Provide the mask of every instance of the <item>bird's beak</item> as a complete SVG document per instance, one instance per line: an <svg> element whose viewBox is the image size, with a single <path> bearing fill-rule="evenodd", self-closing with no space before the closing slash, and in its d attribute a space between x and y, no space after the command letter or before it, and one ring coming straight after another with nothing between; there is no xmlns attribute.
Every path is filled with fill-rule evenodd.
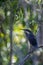
<svg viewBox="0 0 43 65"><path fill-rule="evenodd" d="M19 29L22 30L26 30L24 29Z"/></svg>
<svg viewBox="0 0 43 65"><path fill-rule="evenodd" d="M22 30L26 30L24 29L19 29Z"/></svg>

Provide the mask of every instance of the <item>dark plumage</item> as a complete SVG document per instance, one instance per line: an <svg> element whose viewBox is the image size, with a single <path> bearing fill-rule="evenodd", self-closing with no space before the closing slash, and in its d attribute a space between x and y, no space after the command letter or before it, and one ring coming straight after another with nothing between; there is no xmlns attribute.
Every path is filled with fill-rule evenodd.
<svg viewBox="0 0 43 65"><path fill-rule="evenodd" d="M26 29L21 29L24 30L25 36L26 34L26 37L29 41L32 46L37 47L37 43L36 39L34 35L30 30Z"/></svg>

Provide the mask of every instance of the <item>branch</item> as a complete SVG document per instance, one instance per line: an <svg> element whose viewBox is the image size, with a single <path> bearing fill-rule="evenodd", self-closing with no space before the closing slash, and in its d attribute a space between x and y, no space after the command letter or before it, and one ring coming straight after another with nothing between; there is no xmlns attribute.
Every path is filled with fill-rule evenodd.
<svg viewBox="0 0 43 65"><path fill-rule="evenodd" d="M25 61L30 57L30 54L37 50L39 48L43 48L43 46L39 46L41 47L38 47L29 52L28 53L24 58L19 64L20 65L24 65Z"/></svg>

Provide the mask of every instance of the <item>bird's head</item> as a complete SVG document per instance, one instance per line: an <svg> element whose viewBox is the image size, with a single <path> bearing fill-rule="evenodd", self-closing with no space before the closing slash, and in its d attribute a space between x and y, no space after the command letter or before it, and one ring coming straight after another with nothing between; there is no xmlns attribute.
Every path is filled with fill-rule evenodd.
<svg viewBox="0 0 43 65"><path fill-rule="evenodd" d="M22 30L26 33L28 34L32 33L32 31L28 29L20 29Z"/></svg>

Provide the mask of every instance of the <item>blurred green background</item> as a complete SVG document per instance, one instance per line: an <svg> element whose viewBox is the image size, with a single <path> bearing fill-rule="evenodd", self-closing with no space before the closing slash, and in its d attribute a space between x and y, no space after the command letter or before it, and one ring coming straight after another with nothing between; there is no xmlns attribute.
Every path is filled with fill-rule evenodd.
<svg viewBox="0 0 43 65"><path fill-rule="evenodd" d="M42 23L43 25L43 13L42 15L43 9L43 0L0 0L0 65L19 65L19 64L27 54L30 50L29 49L28 41L26 39L24 32L21 30L20 29L26 28L31 30L34 34L36 36L37 36L37 32L39 28L38 29L38 25L39 25L43 26ZM42 48L40 52L40 50L36 50L39 51L35 53L37 54L36 56L33 52L30 57L27 61L26 61L24 65L43 65L43 51ZM34 62L34 57L37 57L38 58L36 64L34 63L35 61Z"/></svg>

